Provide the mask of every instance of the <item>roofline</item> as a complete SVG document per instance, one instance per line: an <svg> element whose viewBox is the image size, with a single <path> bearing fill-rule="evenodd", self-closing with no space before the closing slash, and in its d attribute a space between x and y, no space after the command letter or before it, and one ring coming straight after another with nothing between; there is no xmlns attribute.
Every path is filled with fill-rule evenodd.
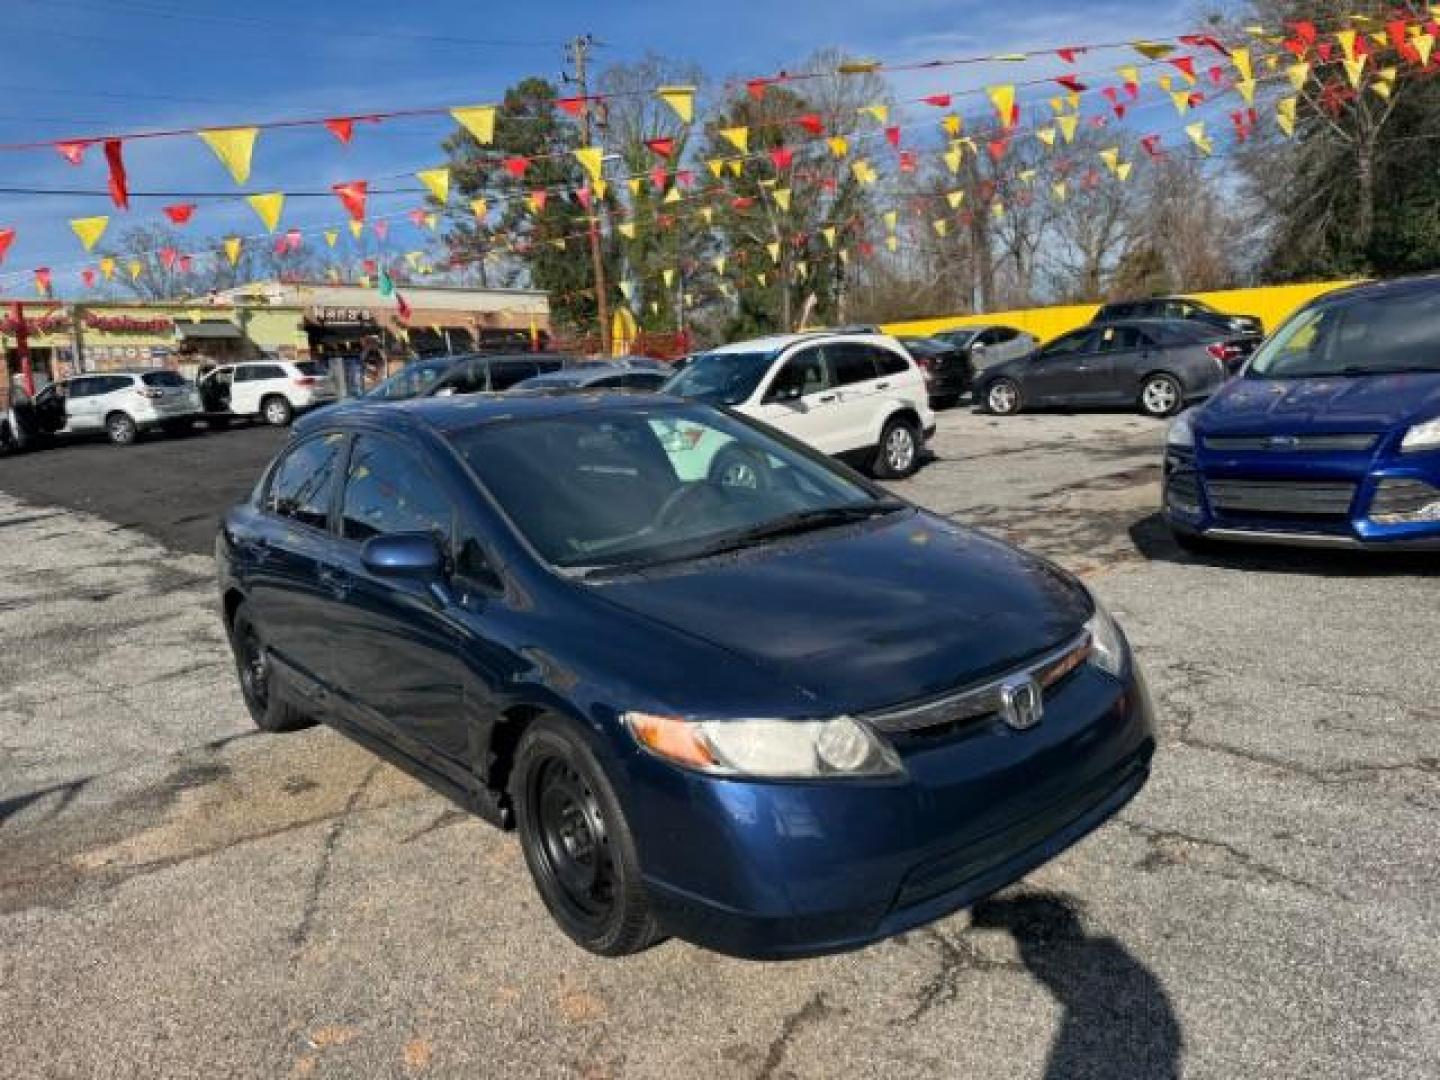
<svg viewBox="0 0 1440 1080"><path fill-rule="evenodd" d="M462 293L488 293L523 296L549 297L547 290L514 288L437 285L410 282L402 284L404 289ZM332 289L366 289L357 283L339 283L309 280L283 282L273 279L263 279L217 291L222 295L265 287ZM402 288L401 284L397 282L397 288Z"/></svg>

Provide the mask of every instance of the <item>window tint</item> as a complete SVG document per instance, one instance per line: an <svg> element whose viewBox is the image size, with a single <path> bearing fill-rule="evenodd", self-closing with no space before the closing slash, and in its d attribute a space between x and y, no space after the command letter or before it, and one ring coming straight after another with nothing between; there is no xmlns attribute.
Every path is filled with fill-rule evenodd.
<svg viewBox="0 0 1440 1080"><path fill-rule="evenodd" d="M344 441L344 435L331 434L304 441L288 452L276 468L267 490L264 505L266 511L318 529L326 528L331 497L335 487Z"/></svg>
<svg viewBox="0 0 1440 1080"><path fill-rule="evenodd" d="M1104 321L1134 317L1140 305L1129 303L1115 303L1103 306L1097 314L1097 319Z"/></svg>
<svg viewBox="0 0 1440 1080"><path fill-rule="evenodd" d="M1098 339L1095 350L1103 353L1129 351L1143 347L1148 341L1138 328L1129 326L1111 327L1098 332Z"/></svg>
<svg viewBox="0 0 1440 1080"><path fill-rule="evenodd" d="M829 383L825 366L819 348L809 348L791 356L776 375L766 395L766 400L791 400L826 389Z"/></svg>
<svg viewBox="0 0 1440 1080"><path fill-rule="evenodd" d="M666 381L667 377L663 372L632 372L625 375L622 381L622 385L627 388L646 390L656 390Z"/></svg>
<svg viewBox="0 0 1440 1080"><path fill-rule="evenodd" d="M503 391L523 380L538 374L537 366L533 361L519 360L501 360L492 362L490 366L490 389L494 391Z"/></svg>
<svg viewBox="0 0 1440 1080"><path fill-rule="evenodd" d="M282 368L277 365L259 364L238 366L235 370L234 382L260 381L285 378L285 374Z"/></svg>
<svg viewBox="0 0 1440 1080"><path fill-rule="evenodd" d="M601 378L592 380L585 384L586 386L599 389L610 388L618 388L622 386L623 378L621 375L612 375Z"/></svg>
<svg viewBox="0 0 1440 1080"><path fill-rule="evenodd" d="M145 385L152 387L166 387L171 388L182 387L186 386L186 379L177 372L169 371L151 371L143 374L141 378Z"/></svg>
<svg viewBox="0 0 1440 1080"><path fill-rule="evenodd" d="M1019 335L1019 331L1006 327L995 327L990 332L992 343L997 344L1004 344L1015 340Z"/></svg>
<svg viewBox="0 0 1440 1080"><path fill-rule="evenodd" d="M98 385L101 380L94 378L87 378L83 377L73 379L60 385L67 397L72 400L92 396L99 392Z"/></svg>
<svg viewBox="0 0 1440 1080"><path fill-rule="evenodd" d="M1045 347L1039 355L1044 360L1054 359L1059 357L1087 352L1093 333L1088 330L1082 330L1061 336Z"/></svg>
<svg viewBox="0 0 1440 1080"><path fill-rule="evenodd" d="M1440 293L1428 289L1362 298L1304 309L1291 318L1255 353L1247 371L1248 377L1295 378L1343 374L1348 376L1411 372L1440 372Z"/></svg>
<svg viewBox="0 0 1440 1080"><path fill-rule="evenodd" d="M887 349L874 348L874 352L878 369L881 375L895 375L905 373L909 368L907 362L897 354Z"/></svg>
<svg viewBox="0 0 1440 1080"><path fill-rule="evenodd" d="M453 514L449 501L414 456L388 439L360 435L357 439L349 464L342 513L342 534L346 539L362 541L378 535L420 532L432 534L448 548Z"/></svg>
<svg viewBox="0 0 1440 1080"><path fill-rule="evenodd" d="M872 380L878 376L873 350L865 345L850 343L825 346L825 352L830 361L835 386L842 386Z"/></svg>

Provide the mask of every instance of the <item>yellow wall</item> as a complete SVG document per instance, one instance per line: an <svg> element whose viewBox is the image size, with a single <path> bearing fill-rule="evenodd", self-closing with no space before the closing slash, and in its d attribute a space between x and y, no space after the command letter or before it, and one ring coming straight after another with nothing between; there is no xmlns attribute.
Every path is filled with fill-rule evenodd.
<svg viewBox="0 0 1440 1080"><path fill-rule="evenodd" d="M888 333L923 336L939 331L968 325L998 323L1027 331L1043 342L1088 323L1098 309L1099 304L1087 304L1036 308L884 324L884 328ZM1288 285L1184 294L1204 301L1229 314L1242 314L1260 317L1267 331L1273 330L1300 306L1317 296L1352 283L1348 281Z"/></svg>

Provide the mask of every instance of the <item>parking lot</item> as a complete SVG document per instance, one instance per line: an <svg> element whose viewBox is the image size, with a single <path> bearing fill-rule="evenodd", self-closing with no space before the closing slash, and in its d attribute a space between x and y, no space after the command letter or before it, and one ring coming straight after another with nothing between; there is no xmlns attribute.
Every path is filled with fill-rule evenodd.
<svg viewBox="0 0 1440 1080"><path fill-rule="evenodd" d="M576 949L553 924L532 888L517 844L326 728L277 737L256 734L242 705L217 614L210 551L217 514L246 491L285 434L261 427L118 448L93 443L0 460L0 1013L8 1076L120 1076L1029 1077L1415 1077L1440 1073L1440 671L1440 559L1249 551L1199 560L1178 551L1156 517L1162 425L1135 417L1048 415L999 419L955 409L941 414L934 461L895 490L931 508L1038 550L1086 577L1129 631L1156 700L1162 743L1151 784L1115 821L1011 890L933 926L849 955L779 964L736 961L670 941L627 961L604 961Z"/></svg>

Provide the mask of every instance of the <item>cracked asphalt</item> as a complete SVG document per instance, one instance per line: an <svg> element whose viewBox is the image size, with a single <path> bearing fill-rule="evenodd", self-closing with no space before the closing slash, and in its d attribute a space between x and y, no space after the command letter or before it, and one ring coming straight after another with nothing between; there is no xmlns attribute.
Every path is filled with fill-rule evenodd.
<svg viewBox="0 0 1440 1080"><path fill-rule="evenodd" d="M1010 890L933 926L846 956L781 964L737 962L672 941L623 962L583 955L554 928L531 887L516 844L327 729L262 737L247 723L215 611L209 545L219 508L245 491L284 435L260 429L143 444L128 452L88 444L0 462L0 1020L7 1077L383 1076L750 1077L1419 1077L1440 1072L1440 562L1243 551L1198 562L1173 548L1155 518L1161 427L1129 416L1025 416L1001 420L956 410L941 414L935 461L897 489L926 505L1034 548L1085 575L1130 632L1157 703L1162 744L1151 785L1117 820Z"/></svg>

